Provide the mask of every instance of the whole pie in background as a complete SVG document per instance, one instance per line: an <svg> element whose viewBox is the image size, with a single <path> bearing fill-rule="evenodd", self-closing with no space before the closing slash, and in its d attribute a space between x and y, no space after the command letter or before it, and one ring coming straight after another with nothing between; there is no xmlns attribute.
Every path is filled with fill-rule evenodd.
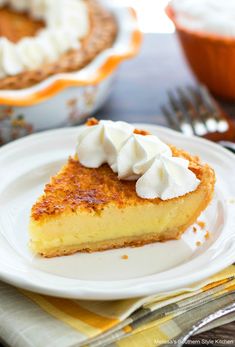
<svg viewBox="0 0 235 347"><path fill-rule="evenodd" d="M54 74L79 70L90 62L101 52L112 45L115 39L117 32L117 24L112 14L100 4L93 0L2 0L0 3L0 89L20 89L29 87L42 81L48 77Z"/></svg>

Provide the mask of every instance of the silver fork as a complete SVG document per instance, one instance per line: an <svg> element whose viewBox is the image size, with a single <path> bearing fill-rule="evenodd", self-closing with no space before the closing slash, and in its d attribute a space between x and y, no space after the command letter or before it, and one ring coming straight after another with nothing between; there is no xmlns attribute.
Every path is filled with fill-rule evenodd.
<svg viewBox="0 0 235 347"><path fill-rule="evenodd" d="M175 93L168 91L169 104L161 107L162 111L166 118L170 127L187 135L193 135L202 136L219 143L235 153L235 143L227 140L235 139L235 126L225 115L216 102L210 94L205 86L200 85L196 87L189 86L188 88L177 87Z"/></svg>
<svg viewBox="0 0 235 347"><path fill-rule="evenodd" d="M235 302L231 304L226 306L218 310L203 318L197 322L187 331L178 336L177 337L178 342L175 347L180 347L184 345L190 337L196 334L199 330L207 325L212 322L230 314L235 312Z"/></svg>

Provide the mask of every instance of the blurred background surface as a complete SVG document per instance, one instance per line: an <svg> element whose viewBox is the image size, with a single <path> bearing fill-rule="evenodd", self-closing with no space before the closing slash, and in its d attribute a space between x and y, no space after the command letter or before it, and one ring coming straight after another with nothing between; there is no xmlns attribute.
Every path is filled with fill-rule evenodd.
<svg viewBox="0 0 235 347"><path fill-rule="evenodd" d="M141 49L140 54L132 60L126 62L120 66L113 92L107 102L97 115L104 118L111 114L114 119L128 119L131 121L146 121L163 125L166 125L166 121L161 115L161 105L167 103L168 97L166 92L180 86L194 85L198 83L189 66L176 35L175 28L172 22L166 14L165 9L169 1L167 0L115 0L122 5L127 5L133 7L137 14L140 28L143 33L143 43ZM224 108L230 115L234 116L234 103L218 99Z"/></svg>

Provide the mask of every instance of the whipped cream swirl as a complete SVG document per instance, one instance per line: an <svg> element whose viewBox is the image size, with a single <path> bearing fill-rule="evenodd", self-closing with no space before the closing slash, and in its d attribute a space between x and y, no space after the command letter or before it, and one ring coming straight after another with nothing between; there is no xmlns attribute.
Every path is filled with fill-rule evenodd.
<svg viewBox="0 0 235 347"><path fill-rule="evenodd" d="M97 168L103 164L107 162L114 172L117 172L117 155L125 141L130 137L134 130L133 126L127 123L119 121L118 122L106 121L101 120L97 125L87 126L81 130L81 132L78 137L77 152L80 161L83 166L90 168Z"/></svg>
<svg viewBox="0 0 235 347"><path fill-rule="evenodd" d="M27 37L20 40L16 43L12 43L6 38L0 38L0 78L15 75L24 71L38 68L44 64L55 62L64 53L72 49L76 49L80 47L79 40L85 36L89 30L89 17L87 7L83 0L4 0L0 0L0 7L6 5L17 11L22 12L27 11L33 18L45 21L46 27L42 29L33 37Z"/></svg>
<svg viewBox="0 0 235 347"><path fill-rule="evenodd" d="M136 192L139 197L147 199L152 199L159 198L163 200L170 199L184 195L195 190L200 182L192 171L188 169L189 161L182 158L173 157L170 147L163 142L157 137L153 135L143 135L134 132L134 127L126 122L115 122L102 120L98 124L90 126L85 126L81 128L78 136L77 152L80 163L84 166L90 168L97 168L106 163L110 166L113 171L117 174L119 179L128 180L136 180Z"/></svg>
<svg viewBox="0 0 235 347"><path fill-rule="evenodd" d="M188 169L189 162L183 158L175 157L171 157L163 155L154 160L152 164L148 170L139 178L136 184L136 189L137 195L143 198L149 199L153 199L159 197L163 200L172 199L170 198L181 196L185 194L195 190L200 182L192 171Z"/></svg>
<svg viewBox="0 0 235 347"><path fill-rule="evenodd" d="M145 135L145 136L138 134L132 134L120 150L117 156L117 170L119 179L135 180L145 173L150 166L154 158L159 155L164 153L169 156L173 155L172 154L171 150L168 146L155 136L151 135Z"/></svg>
<svg viewBox="0 0 235 347"><path fill-rule="evenodd" d="M233 0L172 0L170 4L175 12L176 18L177 23L193 31L197 31L215 34L223 36L230 36L235 37L235 1Z"/></svg>

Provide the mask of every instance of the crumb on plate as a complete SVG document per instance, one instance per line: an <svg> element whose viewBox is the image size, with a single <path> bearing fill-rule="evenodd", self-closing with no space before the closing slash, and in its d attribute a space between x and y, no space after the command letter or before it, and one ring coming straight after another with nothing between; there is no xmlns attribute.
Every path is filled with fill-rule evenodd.
<svg viewBox="0 0 235 347"><path fill-rule="evenodd" d="M197 224L202 230L205 226L205 222L201 221L197 221Z"/></svg>
<svg viewBox="0 0 235 347"><path fill-rule="evenodd" d="M125 260L129 259L128 258L128 255L122 255L121 258Z"/></svg>
<svg viewBox="0 0 235 347"><path fill-rule="evenodd" d="M196 233L197 233L197 229L194 225L193 227L193 232Z"/></svg>
<svg viewBox="0 0 235 347"><path fill-rule="evenodd" d="M99 122L96 118L92 117L93 118L89 118L86 123L87 126L93 126L98 124Z"/></svg>
<svg viewBox="0 0 235 347"><path fill-rule="evenodd" d="M151 134L147 131L138 129L134 129L134 134L143 135L144 136L149 135Z"/></svg>
<svg viewBox="0 0 235 347"><path fill-rule="evenodd" d="M197 247L201 246L201 242L199 241L197 241L196 244L196 246L199 246Z"/></svg>

